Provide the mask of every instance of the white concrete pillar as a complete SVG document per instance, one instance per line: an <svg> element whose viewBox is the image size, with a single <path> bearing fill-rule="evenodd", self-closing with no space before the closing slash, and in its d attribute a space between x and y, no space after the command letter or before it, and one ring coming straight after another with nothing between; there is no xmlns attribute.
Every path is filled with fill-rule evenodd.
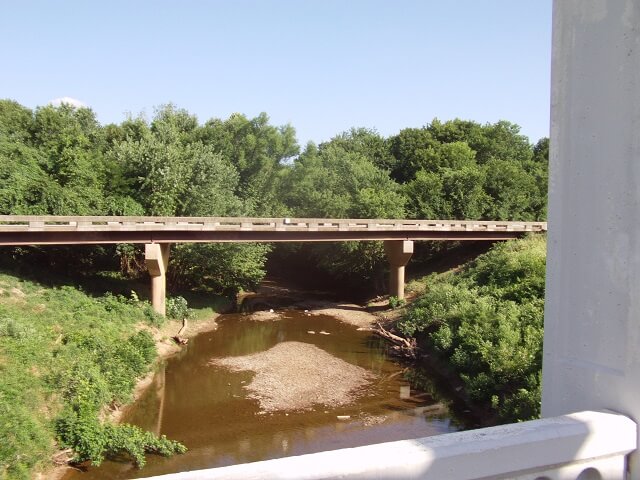
<svg viewBox="0 0 640 480"><path fill-rule="evenodd" d="M612 409L640 421L640 2L631 0L554 0L550 158L551 166L543 376L542 413L546 417L582 410ZM631 478L640 479L640 455L633 453L630 460Z"/></svg>
<svg viewBox="0 0 640 480"><path fill-rule="evenodd" d="M405 267L413 253L413 241L399 240L390 240L384 242L385 252L390 265L389 292L389 296L395 296L399 299L404 299L405 273Z"/></svg>
<svg viewBox="0 0 640 480"><path fill-rule="evenodd" d="M170 248L170 244L155 244L145 244L145 262L151 278L151 300L154 311L162 315L166 315L166 272L168 265Z"/></svg>

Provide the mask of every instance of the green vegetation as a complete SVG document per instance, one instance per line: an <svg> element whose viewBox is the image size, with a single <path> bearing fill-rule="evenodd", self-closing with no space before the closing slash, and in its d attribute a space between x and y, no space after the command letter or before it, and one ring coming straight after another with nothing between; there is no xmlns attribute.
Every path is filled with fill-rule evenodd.
<svg viewBox="0 0 640 480"><path fill-rule="evenodd" d="M440 121L436 119L422 128L407 128L386 139L371 129L351 129L317 146L311 143L300 151L292 125L272 126L266 113L251 119L237 113L224 120L215 118L199 123L196 117L171 105L160 107L150 121L141 116L128 118L120 124L100 125L91 110L67 105L39 107L32 111L11 100L0 100L0 214L235 216L343 217L360 218L438 218L511 220L543 220L546 215L548 139L541 139L535 146L519 133L519 126L505 121L485 125L465 120ZM169 289L182 292L196 290L230 295L258 284L265 274L265 262L272 248L268 245L194 244L173 247L169 271ZM116 271L134 279L145 270L140 247L121 245L75 249L71 256L66 248L14 249L9 253L12 267L17 263L33 264L33 258L57 273ZM314 244L295 249L301 259L309 260L331 275L360 284L381 284L386 266L379 242Z"/></svg>
<svg viewBox="0 0 640 480"><path fill-rule="evenodd" d="M170 105L160 107L151 119L131 117L119 124L99 125L92 110L65 105L28 109L11 100L0 100L0 214L345 217L543 220L546 215L548 139L532 145L514 124L504 121L485 125L458 119L403 130L387 139L368 129L351 129L319 145L309 144L300 150L292 125L272 126L266 113L251 119L236 113L225 119L213 118L201 123L191 113ZM16 274L36 275L49 286L49 277L72 278L88 291L102 293L110 289L94 285L97 278L105 285L119 285L114 294L93 298L71 287L47 287L5 275L0 282L0 476L25 477L58 446L72 448L77 458L97 461L114 452L126 452L141 466L146 452L168 453L182 450L179 445L125 425L115 426L99 420L104 407L128 402L135 380L147 371L155 355L150 337L136 326L157 327L162 321L146 303L130 297L130 284L145 275L143 252L138 245L110 246L2 248L0 267ZM400 326L451 363L464 382L471 399L493 405L505 419L535 417L539 384L543 267L542 247L534 239L502 246L459 274L431 278L428 289ZM274 249L286 249L289 262L316 266L321 274L382 290L386 265L381 242L346 242L274 247L262 244L186 244L173 246L168 272L168 290L181 295L168 302L168 313L178 319L206 314L209 310L189 311L184 298L193 306L202 295L230 295L256 286L265 275L265 262ZM438 248L420 246L413 262L429 258Z"/></svg>
<svg viewBox="0 0 640 480"><path fill-rule="evenodd" d="M497 245L492 250L473 261L460 271L430 276L426 281L426 292L411 306L407 317L398 322L399 329L406 335L415 336L422 348L449 366L452 374L461 378L467 397L474 403L491 407L502 423L537 418L540 412L540 380L542 353L546 242L543 236L533 236L522 240L517 240Z"/></svg>
<svg viewBox="0 0 640 480"><path fill-rule="evenodd" d="M75 460L90 460L99 464L106 455L127 454L139 465L144 465L144 452L167 454L185 451L179 443L155 436L129 424L114 425L100 419L105 408L119 406L131 400L136 380L147 373L156 355L154 342L146 326L160 321L146 302L110 295L94 298L72 287L46 288L39 284L1 273L0 278L0 439L0 478L29 478L33 468L44 464L57 447L73 449Z"/></svg>
<svg viewBox="0 0 640 480"><path fill-rule="evenodd" d="M391 309L395 309L405 305L406 303L405 299L400 299L396 296L393 296L389 297L389 306Z"/></svg>

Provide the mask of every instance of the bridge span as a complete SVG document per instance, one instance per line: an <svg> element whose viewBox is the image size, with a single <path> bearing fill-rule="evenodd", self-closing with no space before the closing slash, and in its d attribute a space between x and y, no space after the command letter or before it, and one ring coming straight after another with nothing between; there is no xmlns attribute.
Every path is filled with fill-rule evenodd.
<svg viewBox="0 0 640 480"><path fill-rule="evenodd" d="M497 241L516 238L530 232L546 232L547 222L480 221L462 220L351 219L214 217L138 217L116 216L40 216L0 215L0 246L41 245L69 245L130 243L145 244L145 260L152 280L151 293L153 308L161 314L165 314L166 277L171 243L222 242L308 242L331 241L363 241L380 240L385 242L385 249L390 265L390 294L404 298L404 268L413 254L413 240Z"/></svg>

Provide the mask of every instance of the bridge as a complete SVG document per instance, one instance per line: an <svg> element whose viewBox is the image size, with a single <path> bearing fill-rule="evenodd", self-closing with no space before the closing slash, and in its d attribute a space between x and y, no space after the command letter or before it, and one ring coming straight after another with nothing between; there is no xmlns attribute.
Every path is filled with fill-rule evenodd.
<svg viewBox="0 0 640 480"><path fill-rule="evenodd" d="M308 242L331 241L384 241L386 254L390 264L390 294L404 298L404 268L413 254L413 240L497 241L516 238L530 232L545 232L548 225L544 222L443 220L266 218L232 217L136 217L114 216L36 216L0 215L0 246L41 245L68 245L130 243L145 244L145 261L151 277L151 298L154 309L161 314L165 314L166 282L165 272L168 266L170 243L217 242Z"/></svg>
<svg viewBox="0 0 640 480"><path fill-rule="evenodd" d="M162 480L275 478L324 479L402 478L407 480L512 478L561 480L572 479L640 479L640 454L636 422L640 419L640 279L640 196L636 193L640 181L638 127L640 120L640 54L639 43L640 5L630 0L622 2L554 0L553 25L549 215L552 228L549 234L542 386L542 419L510 425L281 459L164 476Z"/></svg>

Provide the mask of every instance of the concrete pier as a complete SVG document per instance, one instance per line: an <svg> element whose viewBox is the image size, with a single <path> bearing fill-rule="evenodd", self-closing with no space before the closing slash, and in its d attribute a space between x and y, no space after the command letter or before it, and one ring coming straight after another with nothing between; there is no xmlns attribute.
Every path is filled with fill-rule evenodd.
<svg viewBox="0 0 640 480"><path fill-rule="evenodd" d="M154 243L152 244L145 244L145 262L151 278L151 300L154 311L162 315L166 315L166 272L168 265L170 248L170 244L160 244Z"/></svg>
<svg viewBox="0 0 640 480"><path fill-rule="evenodd" d="M384 242L385 252L390 265L389 290L389 295L394 296L400 299L404 299L405 271L405 267L413 254L414 242L409 240L391 240Z"/></svg>
<svg viewBox="0 0 640 480"><path fill-rule="evenodd" d="M550 417L582 409L616 411L636 420L640 419L640 247L640 138L638 134L640 120L640 3L632 0L555 0L554 6L550 158L549 222L542 397L542 416ZM630 455L628 479L640 479L640 450ZM593 219L598 219L598 228L593 228Z"/></svg>

